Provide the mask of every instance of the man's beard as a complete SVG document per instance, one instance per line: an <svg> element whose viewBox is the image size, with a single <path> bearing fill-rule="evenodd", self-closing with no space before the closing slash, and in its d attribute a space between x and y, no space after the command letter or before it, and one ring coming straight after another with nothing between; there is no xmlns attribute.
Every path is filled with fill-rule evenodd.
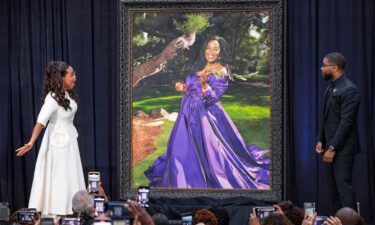
<svg viewBox="0 0 375 225"><path fill-rule="evenodd" d="M322 73L323 77L324 80L327 81L332 79L332 73Z"/></svg>

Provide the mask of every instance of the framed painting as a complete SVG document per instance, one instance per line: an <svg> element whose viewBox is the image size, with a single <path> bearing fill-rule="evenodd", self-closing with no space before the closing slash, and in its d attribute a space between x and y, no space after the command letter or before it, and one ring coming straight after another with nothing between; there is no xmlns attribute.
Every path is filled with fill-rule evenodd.
<svg viewBox="0 0 375 225"><path fill-rule="evenodd" d="M271 1L190 1L120 1L119 6L119 79L118 143L119 190L121 199L125 199L133 195L139 186L150 186L152 196L169 197L181 197L206 196L216 198L240 196L249 196L258 199L276 201L282 199L283 191L284 163L282 158L285 147L283 142L285 133L282 126L284 118L283 45L283 2L275 0Z"/></svg>

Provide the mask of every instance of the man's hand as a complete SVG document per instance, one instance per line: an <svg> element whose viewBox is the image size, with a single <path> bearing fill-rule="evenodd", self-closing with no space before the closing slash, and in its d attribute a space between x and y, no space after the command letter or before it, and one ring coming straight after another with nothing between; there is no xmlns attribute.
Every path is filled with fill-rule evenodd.
<svg viewBox="0 0 375 225"><path fill-rule="evenodd" d="M108 203L109 201L108 197L105 192L101 182L99 184L99 191L98 196L100 196L104 198L105 203Z"/></svg>
<svg viewBox="0 0 375 225"><path fill-rule="evenodd" d="M328 163L332 163L333 160L335 156L335 151L327 151L324 153L323 160L324 162Z"/></svg>
<svg viewBox="0 0 375 225"><path fill-rule="evenodd" d="M318 154L320 154L324 153L324 149L322 148L322 144L319 140L319 142L317 142L316 147L315 149Z"/></svg>

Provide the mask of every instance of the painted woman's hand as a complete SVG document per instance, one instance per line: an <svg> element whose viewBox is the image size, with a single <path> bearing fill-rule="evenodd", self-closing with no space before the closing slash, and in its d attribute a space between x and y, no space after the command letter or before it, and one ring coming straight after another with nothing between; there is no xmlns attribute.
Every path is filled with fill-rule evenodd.
<svg viewBox="0 0 375 225"><path fill-rule="evenodd" d="M178 92L185 92L186 90L186 85L180 82L177 82L175 85L175 90Z"/></svg>

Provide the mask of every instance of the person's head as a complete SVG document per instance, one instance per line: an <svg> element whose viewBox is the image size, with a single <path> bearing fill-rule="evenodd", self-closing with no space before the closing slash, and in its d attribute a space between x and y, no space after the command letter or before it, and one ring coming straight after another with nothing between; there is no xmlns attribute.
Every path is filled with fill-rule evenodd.
<svg viewBox="0 0 375 225"><path fill-rule="evenodd" d="M90 216L94 217L94 212L93 197L88 194L86 190L82 190L75 193L72 200L72 209L74 213L81 214L86 214Z"/></svg>
<svg viewBox="0 0 375 225"><path fill-rule="evenodd" d="M277 204L282 210L285 216L295 225L301 225L304 219L304 210L296 206L290 201L282 201Z"/></svg>
<svg viewBox="0 0 375 225"><path fill-rule="evenodd" d="M53 93L55 99L58 103L61 106L66 110L70 108L68 99L65 99L65 91L67 91L70 97L76 100L76 97L73 90L76 81L76 77L74 69L66 63L61 61L52 61L48 63L46 73L45 71L44 88L44 94L42 98L42 102L50 91Z"/></svg>
<svg viewBox="0 0 375 225"><path fill-rule="evenodd" d="M155 214L152 216L153 222L154 220L155 225L168 225L169 223L168 217L165 214L159 213Z"/></svg>
<svg viewBox="0 0 375 225"><path fill-rule="evenodd" d="M205 42L203 44L199 54L198 58L195 62L194 67L195 70L200 70L204 68L207 63L219 63L226 67L227 63L228 55L226 42L222 37L216 36L212 36L207 38Z"/></svg>
<svg viewBox="0 0 375 225"><path fill-rule="evenodd" d="M337 78L343 74L345 70L346 60L344 56L342 54L337 52L333 52L328 54L324 57L321 69L324 80L336 79Z"/></svg>
<svg viewBox="0 0 375 225"><path fill-rule="evenodd" d="M228 225L229 223L229 215L225 208L224 208L216 206L214 207L198 210L194 215L194 217L193 224L197 225L195 224L203 223L207 225Z"/></svg>
<svg viewBox="0 0 375 225"><path fill-rule="evenodd" d="M341 208L335 215L335 217L339 218L342 224L343 225L365 225L365 222L361 216L354 210L348 207L343 207L345 208Z"/></svg>
<svg viewBox="0 0 375 225"><path fill-rule="evenodd" d="M293 223L285 216L281 214L272 214L264 219L261 224L264 225L293 225Z"/></svg>

